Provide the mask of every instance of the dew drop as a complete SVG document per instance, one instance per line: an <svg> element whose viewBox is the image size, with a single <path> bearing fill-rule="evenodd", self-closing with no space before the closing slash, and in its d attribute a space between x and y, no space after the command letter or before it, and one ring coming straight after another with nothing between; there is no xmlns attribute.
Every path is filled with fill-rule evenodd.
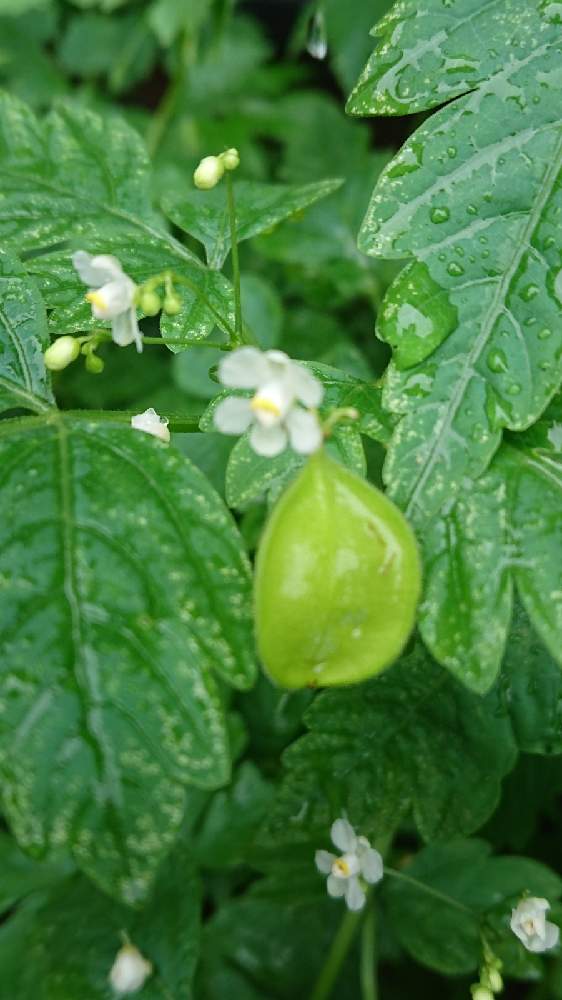
<svg viewBox="0 0 562 1000"><path fill-rule="evenodd" d="M464 274L464 269L458 262L454 261L447 266L447 271L450 275L455 277L460 276Z"/></svg>
<svg viewBox="0 0 562 1000"><path fill-rule="evenodd" d="M430 217L432 222L438 224L446 222L449 219L450 215L449 209L445 207L436 207L431 210Z"/></svg>
<svg viewBox="0 0 562 1000"><path fill-rule="evenodd" d="M542 341L547 339L551 336L552 332L549 328L544 328L539 331L538 335L538 339Z"/></svg>
<svg viewBox="0 0 562 1000"><path fill-rule="evenodd" d="M449 157L449 158L454 159L457 155L457 149L455 146L451 146L447 148L447 153Z"/></svg>
<svg viewBox="0 0 562 1000"><path fill-rule="evenodd" d="M539 293L540 290L538 285L532 283L526 286L520 291L520 296L523 301L528 302L535 298Z"/></svg>
<svg viewBox="0 0 562 1000"><path fill-rule="evenodd" d="M508 387L507 392L509 396L518 396L521 392L521 386L518 382L514 382Z"/></svg>
<svg viewBox="0 0 562 1000"><path fill-rule="evenodd" d="M492 350L488 355L487 360L487 364L490 370L495 373L501 373L507 371L508 366L506 356L502 350Z"/></svg>

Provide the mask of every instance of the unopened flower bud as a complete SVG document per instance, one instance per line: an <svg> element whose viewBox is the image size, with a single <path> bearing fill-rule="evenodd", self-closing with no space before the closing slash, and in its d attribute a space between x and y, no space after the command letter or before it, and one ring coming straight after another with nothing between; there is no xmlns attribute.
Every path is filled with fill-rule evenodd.
<svg viewBox="0 0 562 1000"><path fill-rule="evenodd" d="M201 160L193 175L194 184L198 189L206 190L214 188L223 176L225 167L222 158L215 156L207 156Z"/></svg>
<svg viewBox="0 0 562 1000"><path fill-rule="evenodd" d="M493 968L488 968L486 975L486 984L492 992L499 993L503 988L503 979L499 971Z"/></svg>
<svg viewBox="0 0 562 1000"><path fill-rule="evenodd" d="M146 316L155 316L160 310L162 306L160 297L155 291L145 291L141 293L139 305L141 309Z"/></svg>
<svg viewBox="0 0 562 1000"><path fill-rule="evenodd" d="M58 371L62 370L76 360L80 353L80 344L77 339L69 335L65 335L57 339L44 353L44 361L47 368L52 371Z"/></svg>
<svg viewBox="0 0 562 1000"><path fill-rule="evenodd" d="M129 994L141 989L148 977L152 972L152 964L146 960L138 949L130 943L126 943L118 952L109 975L109 981L114 991L119 994Z"/></svg>
<svg viewBox="0 0 562 1000"><path fill-rule="evenodd" d="M104 361L100 357L93 353L88 353L85 360L85 367L88 372L94 374L99 374L103 371L105 366Z"/></svg>
<svg viewBox="0 0 562 1000"><path fill-rule="evenodd" d="M230 171L234 170L239 166L240 160L240 156L238 150L235 148L230 148L221 154L220 158L224 166L225 170Z"/></svg>
<svg viewBox="0 0 562 1000"><path fill-rule="evenodd" d="M178 296L174 294L169 294L165 296L163 307L164 312L168 315L177 315L181 310L182 303Z"/></svg>
<svg viewBox="0 0 562 1000"><path fill-rule="evenodd" d="M472 1000L494 1000L494 996L492 992L486 987L479 984L472 987L471 986Z"/></svg>

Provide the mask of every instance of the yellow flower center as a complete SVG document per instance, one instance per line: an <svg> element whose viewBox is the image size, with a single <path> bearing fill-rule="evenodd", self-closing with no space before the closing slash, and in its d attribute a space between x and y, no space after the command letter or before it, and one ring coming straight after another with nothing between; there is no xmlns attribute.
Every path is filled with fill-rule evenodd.
<svg viewBox="0 0 562 1000"><path fill-rule="evenodd" d="M250 403L250 408L254 411L260 411L271 414L277 417L281 416L281 411L278 405L268 398L257 395L253 397Z"/></svg>
<svg viewBox="0 0 562 1000"><path fill-rule="evenodd" d="M91 291L85 294L85 299L92 304L102 309L106 307L106 303L102 294L98 291Z"/></svg>
<svg viewBox="0 0 562 1000"><path fill-rule="evenodd" d="M333 864L333 868L334 874L337 874L343 877L348 877L350 874L350 868L348 864L344 858L338 858Z"/></svg>

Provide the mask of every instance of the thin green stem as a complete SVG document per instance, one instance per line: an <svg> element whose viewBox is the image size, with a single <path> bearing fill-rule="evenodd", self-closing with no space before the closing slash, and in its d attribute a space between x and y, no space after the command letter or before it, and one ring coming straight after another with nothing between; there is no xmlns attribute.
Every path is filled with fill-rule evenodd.
<svg viewBox="0 0 562 1000"><path fill-rule="evenodd" d="M179 58L179 66L174 78L170 82L149 124L145 139L149 154L153 158L160 146L165 136L175 112L179 97L185 84L189 66L193 60L196 46L193 40L185 35L180 40L178 60Z"/></svg>
<svg viewBox="0 0 562 1000"><path fill-rule="evenodd" d="M371 900L362 928L361 939L360 978L362 1000L378 1000L377 951L377 915L374 900Z"/></svg>
<svg viewBox="0 0 562 1000"><path fill-rule="evenodd" d="M327 1000L332 992L342 965L346 957L362 917L362 913L346 910L337 933L334 938L328 957L322 969L311 995L311 1000Z"/></svg>
<svg viewBox="0 0 562 1000"><path fill-rule="evenodd" d="M231 247L232 265L235 305L235 330L238 343L244 343L244 338L242 320L239 256L238 250L237 231L236 212L233 180L230 171L226 171L226 179L227 199L230 229Z"/></svg>
<svg viewBox="0 0 562 1000"><path fill-rule="evenodd" d="M468 907L444 893L429 886L417 879L393 868L385 866L384 871L385 875L402 881L454 908L479 919L479 915Z"/></svg>

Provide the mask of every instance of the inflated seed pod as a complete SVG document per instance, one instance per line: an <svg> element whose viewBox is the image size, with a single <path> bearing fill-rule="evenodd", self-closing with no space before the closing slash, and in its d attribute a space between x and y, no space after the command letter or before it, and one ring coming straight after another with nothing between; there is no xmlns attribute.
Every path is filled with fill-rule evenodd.
<svg viewBox="0 0 562 1000"><path fill-rule="evenodd" d="M350 684L374 676L398 657L412 629L421 586L420 560L413 532L399 509L377 489L319 451L311 458L277 503L265 528L257 554L255 585L255 607L258 648L265 670L276 683L288 688Z"/></svg>

